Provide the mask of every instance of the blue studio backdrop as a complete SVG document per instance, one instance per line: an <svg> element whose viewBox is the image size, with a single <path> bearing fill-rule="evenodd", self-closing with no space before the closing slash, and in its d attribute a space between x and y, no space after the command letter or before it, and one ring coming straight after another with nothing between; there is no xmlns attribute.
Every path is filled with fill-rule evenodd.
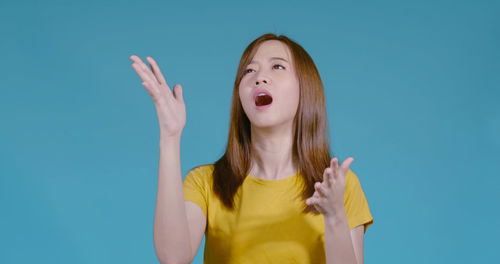
<svg viewBox="0 0 500 264"><path fill-rule="evenodd" d="M284 34L301 44L315 61L324 83L332 150L342 161L349 156L356 158L351 168L359 177L374 219L365 236L365 263L498 263L498 244L500 144L500 3L496 1L266 1L19 1L1 0L0 7L0 263L158 263L153 245L153 224L158 177L159 127L153 102L131 65L130 55L151 56L157 60L170 86L182 83L187 112L187 123L183 131L181 149L182 176L195 166L216 161L223 153L227 139L231 98L236 69L243 50L252 40L264 33ZM193 263L203 263L204 239Z"/></svg>

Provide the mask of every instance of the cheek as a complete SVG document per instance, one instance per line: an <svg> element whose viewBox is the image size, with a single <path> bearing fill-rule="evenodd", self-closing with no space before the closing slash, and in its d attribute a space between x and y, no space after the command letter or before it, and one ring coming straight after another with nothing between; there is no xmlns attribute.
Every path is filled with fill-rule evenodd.
<svg viewBox="0 0 500 264"><path fill-rule="evenodd" d="M239 87L238 90L238 91L240 102L243 106L244 105L247 103L248 99L248 94L246 92L245 86L243 82L241 82Z"/></svg>
<svg viewBox="0 0 500 264"><path fill-rule="evenodd" d="M288 92L282 93L279 98L280 100L279 104L282 109L282 111L286 111L283 113L287 113L287 115L294 115L298 107L299 101L299 96L298 91L293 91L288 90Z"/></svg>
<svg viewBox="0 0 500 264"><path fill-rule="evenodd" d="M293 92L290 92L290 100L289 105L290 103L290 108L292 108L294 112L295 113L296 113L300 100L300 89L297 84L294 88L293 86Z"/></svg>
<svg viewBox="0 0 500 264"><path fill-rule="evenodd" d="M298 83L294 82L293 82L289 84L290 89L288 95L291 104L295 105L298 103L300 95L300 88Z"/></svg>

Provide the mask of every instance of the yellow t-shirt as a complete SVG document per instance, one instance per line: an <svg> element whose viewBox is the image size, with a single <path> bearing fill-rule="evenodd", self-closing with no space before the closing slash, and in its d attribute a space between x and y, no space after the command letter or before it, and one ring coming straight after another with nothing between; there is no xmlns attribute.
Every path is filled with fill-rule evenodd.
<svg viewBox="0 0 500 264"><path fill-rule="evenodd" d="M301 211L306 202L296 198L301 192L299 181L303 182L299 173L289 177L277 180L265 180L256 178L249 174L239 188L235 196L235 211L230 211L224 207L212 190L213 173L214 167L212 163L194 168L187 174L183 182L184 200L196 203L204 211L207 221L207 228L205 234L204 264L218 264L229 263L233 264L256 263L326 263L324 245L324 219L322 215L304 214ZM350 230L364 223L366 233L367 227L373 223L373 218L370 212L368 204L358 178L352 171L348 170L346 177L346 185L344 197L344 202Z"/></svg>

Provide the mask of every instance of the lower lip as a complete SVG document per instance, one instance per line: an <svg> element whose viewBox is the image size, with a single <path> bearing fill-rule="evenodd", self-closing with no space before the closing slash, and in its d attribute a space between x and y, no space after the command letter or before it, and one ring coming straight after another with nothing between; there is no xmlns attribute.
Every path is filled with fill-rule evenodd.
<svg viewBox="0 0 500 264"><path fill-rule="evenodd" d="M272 104L272 103L267 105L261 106L256 106L255 104L256 109L259 110L263 110L269 108Z"/></svg>

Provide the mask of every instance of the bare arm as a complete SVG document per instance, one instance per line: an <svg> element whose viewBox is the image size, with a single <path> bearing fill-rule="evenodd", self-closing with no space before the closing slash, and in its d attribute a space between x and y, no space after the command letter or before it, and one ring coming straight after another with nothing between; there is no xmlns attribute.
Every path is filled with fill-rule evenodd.
<svg viewBox="0 0 500 264"><path fill-rule="evenodd" d="M315 190L314 194L306 200L306 204L315 206L318 211L323 214L325 227L325 243L326 262L329 264L361 264L364 262L363 245L364 225L360 225L350 230L346 210L344 203L346 184L345 180L346 174L350 166L354 159L350 157L344 161L340 167L338 165L338 160L335 156L330 162L330 167L325 169L323 177L323 182L317 182L314 184Z"/></svg>
<svg viewBox="0 0 500 264"><path fill-rule="evenodd" d="M363 243L364 227L363 225L356 227L349 231L349 227L346 214L344 213L337 217L325 218L325 243L326 259L328 264L339 263L345 264L348 263L364 264Z"/></svg>
<svg viewBox="0 0 500 264"><path fill-rule="evenodd" d="M364 264L364 245L363 247L364 241L364 226L363 224L354 228L350 231L354 249L355 251L357 262L359 264Z"/></svg>
<svg viewBox="0 0 500 264"><path fill-rule="evenodd" d="M180 160L180 139L160 138L160 145L159 175L156 207L154 219L154 243L157 256L161 263L189 263L192 251L191 247L190 236L183 193Z"/></svg>
<svg viewBox="0 0 500 264"><path fill-rule="evenodd" d="M173 94L157 64L151 57L147 58L151 66L151 70L138 56L133 55L129 57L134 62L132 66L143 81L142 84L153 99L158 117L160 128L160 149L158 185L156 207L154 219L154 244L157 256L161 263L186 263L190 261L192 249L185 203L183 197L183 192L180 157L180 150L181 134L186 122L186 116L185 105L180 84L175 86Z"/></svg>

